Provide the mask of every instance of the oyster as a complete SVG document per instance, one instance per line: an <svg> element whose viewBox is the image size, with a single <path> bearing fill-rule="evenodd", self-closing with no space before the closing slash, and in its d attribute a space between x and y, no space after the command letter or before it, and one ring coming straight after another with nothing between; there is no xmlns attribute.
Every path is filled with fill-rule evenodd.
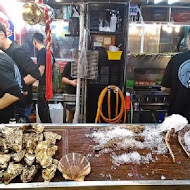
<svg viewBox="0 0 190 190"><path fill-rule="evenodd" d="M89 174L91 169L90 164L84 156L80 154L76 153L71 153L69 154L64 156L59 162L58 167L59 171L63 174L63 176L66 180L83 181L85 176Z"/></svg>
<svg viewBox="0 0 190 190"><path fill-rule="evenodd" d="M55 144L57 139L60 140L61 139L61 135L55 134L57 133L49 132L44 132L45 140L51 142L49 143Z"/></svg>
<svg viewBox="0 0 190 190"><path fill-rule="evenodd" d="M10 162L8 167L5 173L4 174L4 182L5 184L9 184L12 179L14 179L14 178L22 173L23 167L21 164L15 164L12 162Z"/></svg>
<svg viewBox="0 0 190 190"><path fill-rule="evenodd" d="M31 154L33 154L35 151L36 147L39 142L43 141L43 135L42 133L38 134L34 133L25 133L23 136L23 141L24 147L25 147L27 152Z"/></svg>
<svg viewBox="0 0 190 190"><path fill-rule="evenodd" d="M32 127L36 133L42 133L44 130L44 126L41 124L33 124Z"/></svg>
<svg viewBox="0 0 190 190"><path fill-rule="evenodd" d="M58 164L58 160L54 159L53 158L52 164L45 169L42 170L42 178L43 178L45 182L50 182L51 180L55 175L55 173L57 169Z"/></svg>
<svg viewBox="0 0 190 190"><path fill-rule="evenodd" d="M10 154L0 154L0 169L3 169L7 168L8 164L8 162L9 162L11 157Z"/></svg>
<svg viewBox="0 0 190 190"><path fill-rule="evenodd" d="M0 170L0 183L2 183L3 179L4 171L2 170Z"/></svg>
<svg viewBox="0 0 190 190"><path fill-rule="evenodd" d="M52 164L52 156L56 154L55 153L58 148L56 145L50 145L50 142L48 141L43 141L41 142L37 145L35 152L36 158L36 159L41 165L44 168L46 168Z"/></svg>
<svg viewBox="0 0 190 190"><path fill-rule="evenodd" d="M32 180L34 177L38 169L38 166L32 165L31 167L25 166L22 173L20 177L21 177L22 182L26 183L32 181Z"/></svg>
<svg viewBox="0 0 190 190"><path fill-rule="evenodd" d="M34 163L36 155L35 157L35 154L32 154L26 153L24 159L24 160L28 166L30 166Z"/></svg>
<svg viewBox="0 0 190 190"><path fill-rule="evenodd" d="M8 153L8 148L4 138L0 137L0 152Z"/></svg>
<svg viewBox="0 0 190 190"><path fill-rule="evenodd" d="M20 152L22 150L22 146L23 132L19 127L15 128L11 128L5 127L2 129L2 132L5 137L8 148L9 148L15 151L16 152Z"/></svg>
<svg viewBox="0 0 190 190"><path fill-rule="evenodd" d="M15 162L20 162L25 155L25 152L27 151L23 150L19 152L13 154L12 157Z"/></svg>

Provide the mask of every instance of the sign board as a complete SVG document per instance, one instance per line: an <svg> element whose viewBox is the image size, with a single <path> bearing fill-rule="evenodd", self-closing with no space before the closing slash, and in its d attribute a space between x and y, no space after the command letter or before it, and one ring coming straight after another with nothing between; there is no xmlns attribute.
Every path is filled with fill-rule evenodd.
<svg viewBox="0 0 190 190"><path fill-rule="evenodd" d="M1 22L4 26L5 25L7 32L7 36L12 42L14 39L14 26L12 22L4 13L0 11L0 24Z"/></svg>

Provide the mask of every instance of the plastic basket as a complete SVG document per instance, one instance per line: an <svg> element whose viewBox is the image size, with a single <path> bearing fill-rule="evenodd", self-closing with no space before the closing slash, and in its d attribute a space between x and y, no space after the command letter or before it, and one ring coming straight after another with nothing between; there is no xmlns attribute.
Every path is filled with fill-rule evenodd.
<svg viewBox="0 0 190 190"><path fill-rule="evenodd" d="M108 56L108 60L121 60L122 51L107 51Z"/></svg>

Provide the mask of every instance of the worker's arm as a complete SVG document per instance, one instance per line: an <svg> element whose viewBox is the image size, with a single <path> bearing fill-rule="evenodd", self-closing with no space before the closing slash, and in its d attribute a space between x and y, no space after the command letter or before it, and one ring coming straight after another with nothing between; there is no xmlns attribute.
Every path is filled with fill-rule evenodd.
<svg viewBox="0 0 190 190"><path fill-rule="evenodd" d="M41 76L43 75L45 70L45 66L44 65L40 65L39 69Z"/></svg>
<svg viewBox="0 0 190 190"><path fill-rule="evenodd" d="M15 102L19 100L19 98L15 96L8 93L5 93L3 97L1 98L0 99L0 109L3 109L7 107Z"/></svg>
<svg viewBox="0 0 190 190"><path fill-rule="evenodd" d="M170 94L171 90L171 88L161 87L161 91L166 93L169 94Z"/></svg>
<svg viewBox="0 0 190 190"><path fill-rule="evenodd" d="M30 75L27 75L24 79L25 84L29 85L27 84L32 84L37 80ZM45 66L44 65L40 65L40 67L38 68L40 72L41 76L43 75L45 70Z"/></svg>
<svg viewBox="0 0 190 190"><path fill-rule="evenodd" d="M165 72L162 79L161 86L161 91L166 93L169 94L170 94L172 86L173 76L173 66L175 63L175 58L176 60L175 56L171 58L165 70Z"/></svg>
<svg viewBox="0 0 190 190"><path fill-rule="evenodd" d="M39 71L38 67L29 56L27 52L21 46L20 48L16 48L14 52L13 58L16 63L18 67L21 72L26 74L26 77L24 78L25 84L31 84L37 80L39 80L41 77L40 71ZM22 60L21 58L22 56Z"/></svg>
<svg viewBox="0 0 190 190"><path fill-rule="evenodd" d="M28 85L33 84L36 80L36 78L34 78L30 75L26 75L28 76L24 77L24 81L26 85Z"/></svg>
<svg viewBox="0 0 190 190"><path fill-rule="evenodd" d="M62 78L62 82L63 82L67 84L71 85L75 87L77 86L77 79L71 80L65 77Z"/></svg>

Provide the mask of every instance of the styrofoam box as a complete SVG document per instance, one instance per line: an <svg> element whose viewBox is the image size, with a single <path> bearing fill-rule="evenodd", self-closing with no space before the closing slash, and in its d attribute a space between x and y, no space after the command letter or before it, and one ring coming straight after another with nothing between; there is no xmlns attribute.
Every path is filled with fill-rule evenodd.
<svg viewBox="0 0 190 190"><path fill-rule="evenodd" d="M48 104L49 106L50 114L51 120L52 118L52 123L63 123L63 107L61 103L57 103L59 104ZM36 103L36 121L37 123L41 123L38 113L38 108Z"/></svg>

